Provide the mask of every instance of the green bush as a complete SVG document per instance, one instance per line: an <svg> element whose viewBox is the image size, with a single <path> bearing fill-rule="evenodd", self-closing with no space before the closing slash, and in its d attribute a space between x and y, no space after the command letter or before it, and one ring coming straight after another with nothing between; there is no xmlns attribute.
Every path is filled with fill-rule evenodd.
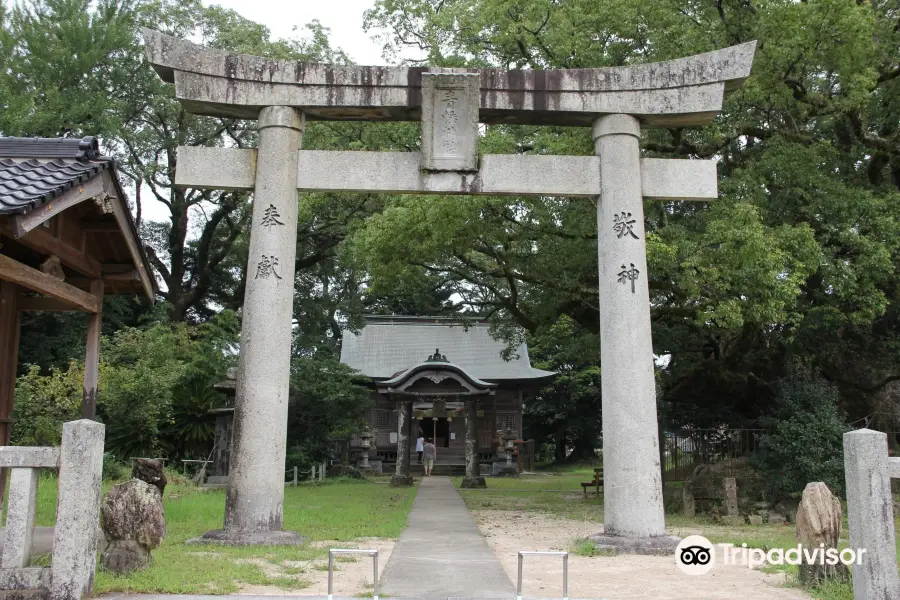
<svg viewBox="0 0 900 600"><path fill-rule="evenodd" d="M110 481L115 482L124 480L130 478L131 472L131 468L127 465L120 461L113 455L109 453L105 453L103 459L103 464L102 477L104 481Z"/></svg>
<svg viewBox="0 0 900 600"><path fill-rule="evenodd" d="M843 496L845 487L843 459L843 434L849 429L841 417L837 407L838 393L830 383L803 375L784 378L780 383L773 412L760 420L767 432L761 437L759 451L751 458L751 463L763 473L768 495L775 500L802 492L808 482L824 481L836 495Z"/></svg>
<svg viewBox="0 0 900 600"><path fill-rule="evenodd" d="M41 375L38 366L29 366L28 371L16 381L14 415L15 419L10 440L13 445L36 446L57 446L61 443L62 423L80 418L83 389L83 366L73 360L67 370L54 369L47 375Z"/></svg>

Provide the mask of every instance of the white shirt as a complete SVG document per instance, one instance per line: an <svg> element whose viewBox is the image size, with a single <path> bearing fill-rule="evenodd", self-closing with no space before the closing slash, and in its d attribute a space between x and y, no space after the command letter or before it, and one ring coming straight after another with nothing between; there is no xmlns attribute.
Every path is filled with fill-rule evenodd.
<svg viewBox="0 0 900 600"><path fill-rule="evenodd" d="M424 451L424 439L423 437L419 437L416 441L416 452L420 452Z"/></svg>

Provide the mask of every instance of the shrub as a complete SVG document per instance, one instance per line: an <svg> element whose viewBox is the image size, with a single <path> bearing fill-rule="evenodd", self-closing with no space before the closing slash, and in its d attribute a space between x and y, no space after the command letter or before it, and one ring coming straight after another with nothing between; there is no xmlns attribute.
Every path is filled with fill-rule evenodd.
<svg viewBox="0 0 900 600"><path fill-rule="evenodd" d="M41 375L39 367L31 365L25 375L18 378L16 385L14 415L15 419L10 441L14 445L37 446L57 446L61 443L62 423L80 418L83 391L83 366L75 362L71 362L67 370L52 369L48 375Z"/></svg>
<svg viewBox="0 0 900 600"><path fill-rule="evenodd" d="M837 406L837 391L830 383L804 375L796 375L782 380L778 388L774 411L759 420L767 432L761 437L759 450L750 462L763 473L769 497L776 499L800 493L809 482L824 481L838 497L844 494L843 435L849 429L840 416Z"/></svg>
<svg viewBox="0 0 900 600"><path fill-rule="evenodd" d="M131 472L131 468L127 465L120 461L113 455L109 453L104 453L103 462L102 478L106 481L121 481L130 478Z"/></svg>

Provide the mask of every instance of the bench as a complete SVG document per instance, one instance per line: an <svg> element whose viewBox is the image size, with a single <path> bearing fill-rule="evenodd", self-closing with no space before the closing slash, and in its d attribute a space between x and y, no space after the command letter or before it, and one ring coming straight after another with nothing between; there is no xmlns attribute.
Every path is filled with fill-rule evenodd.
<svg viewBox="0 0 900 600"><path fill-rule="evenodd" d="M587 496L587 490L590 486L596 488L596 495L600 495L600 489L603 485L603 471L602 467L600 468L595 468L593 480L589 482L583 482L580 484L583 489L584 495Z"/></svg>

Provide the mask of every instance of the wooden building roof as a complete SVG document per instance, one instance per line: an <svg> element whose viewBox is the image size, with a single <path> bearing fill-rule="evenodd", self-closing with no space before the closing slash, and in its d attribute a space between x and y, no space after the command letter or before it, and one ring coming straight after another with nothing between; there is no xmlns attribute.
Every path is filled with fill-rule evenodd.
<svg viewBox="0 0 900 600"><path fill-rule="evenodd" d="M418 365L437 348L453 364L463 369L473 377L489 382L505 381L538 382L552 378L556 373L531 367L526 343L520 344L515 355L506 361L503 356L506 343L491 336L488 322L478 322L465 326L455 319L443 317L402 317L368 316L365 327L357 334L347 330L342 338L341 362L360 371L364 375L375 380L387 380Z"/></svg>
<svg viewBox="0 0 900 600"><path fill-rule="evenodd" d="M91 280L103 279L106 294L131 293L146 295L153 300L158 290L146 258L112 159L100 155L98 142L93 136L80 139L0 138L0 254L33 268L46 272L54 267L43 264L49 259L58 262L60 271L53 274L57 279L85 291L89 290Z"/></svg>

